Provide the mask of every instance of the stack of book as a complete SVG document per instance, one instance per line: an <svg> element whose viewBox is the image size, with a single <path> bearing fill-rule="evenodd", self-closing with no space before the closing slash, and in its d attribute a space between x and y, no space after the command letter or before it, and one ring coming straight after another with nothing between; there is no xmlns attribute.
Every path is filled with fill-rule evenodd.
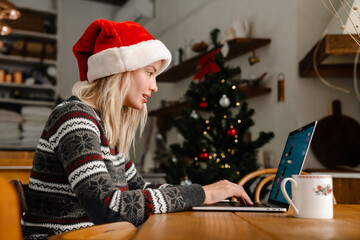
<svg viewBox="0 0 360 240"><path fill-rule="evenodd" d="M27 147L33 147L35 148L38 142L46 122L51 112L51 108L47 107L29 106L24 106L21 111L21 114L23 118L22 127L21 137L22 139L22 144L20 145Z"/></svg>
<svg viewBox="0 0 360 240"><path fill-rule="evenodd" d="M14 111L4 109L0 109L0 146L3 148L20 145L21 141L21 135L20 126L23 120L23 117L18 113Z"/></svg>

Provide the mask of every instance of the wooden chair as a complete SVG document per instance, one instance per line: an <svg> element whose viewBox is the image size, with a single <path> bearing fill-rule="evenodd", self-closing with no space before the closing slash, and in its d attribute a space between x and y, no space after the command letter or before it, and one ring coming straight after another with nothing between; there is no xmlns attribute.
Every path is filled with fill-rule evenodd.
<svg viewBox="0 0 360 240"><path fill-rule="evenodd" d="M137 228L129 222L118 222L114 223L94 226L92 227L81 229L59 234L50 237L49 240L75 240L92 239L90 240L99 239L106 239L125 240L129 240L133 238L137 231ZM28 207L26 199L28 187L28 184L24 184L18 179L12 179L8 185L13 185L12 189L15 194L15 204L18 208L18 212L14 212L12 216L17 218L18 223L13 226L20 226L20 233L21 238L5 238L1 235L3 231L1 231L0 236L1 240L13 239L15 240L19 239L23 239L22 236L20 222L21 217L28 211ZM1 219L3 217L1 214Z"/></svg>
<svg viewBox="0 0 360 240"><path fill-rule="evenodd" d="M277 171L277 168L269 168L265 169L261 169L250 173L244 176L238 183L240 186L244 186L248 181L256 177L258 177L264 175L268 175L258 183L257 188L256 186L255 194L254 198L255 202L260 203L260 194L262 189L265 185L265 184L274 179ZM309 174L309 173L302 171L301 174Z"/></svg>
<svg viewBox="0 0 360 240"><path fill-rule="evenodd" d="M5 179L1 177L0 180L0 229L1 227L0 234L0 240L19 240L23 239L21 227L21 223L20 219L21 217L20 212L21 212L20 208L19 201L15 188Z"/></svg>
<svg viewBox="0 0 360 240"><path fill-rule="evenodd" d="M28 184L22 184L22 182L18 179L14 179L9 182L14 186L14 187L17 193L17 194L19 201L21 213L21 217L22 216L28 211L28 208L26 198L28 188Z"/></svg>

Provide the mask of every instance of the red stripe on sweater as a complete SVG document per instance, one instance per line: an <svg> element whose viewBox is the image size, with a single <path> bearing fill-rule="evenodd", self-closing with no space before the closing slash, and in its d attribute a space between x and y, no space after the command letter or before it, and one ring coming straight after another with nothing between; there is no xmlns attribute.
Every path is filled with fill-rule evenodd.
<svg viewBox="0 0 360 240"><path fill-rule="evenodd" d="M48 141L50 137L50 134L47 134L49 133L44 130L41 135L41 138L47 140Z"/></svg>
<svg viewBox="0 0 360 240"><path fill-rule="evenodd" d="M89 162L94 161L100 160L103 161L103 159L101 155L95 154L93 155L88 155L84 156L69 164L66 168L66 170L65 170L68 175L74 170L84 164Z"/></svg>
<svg viewBox="0 0 360 240"><path fill-rule="evenodd" d="M146 217L148 217L152 214L154 213L154 208L151 197L150 193L146 190L143 190L145 197L146 204L145 211Z"/></svg>
<svg viewBox="0 0 360 240"><path fill-rule="evenodd" d="M112 148L110 148L110 152L112 155L116 155L117 154L117 150Z"/></svg>
<svg viewBox="0 0 360 240"><path fill-rule="evenodd" d="M107 196L104 201L105 204L108 205L109 205L113 195L114 195L114 192L113 192Z"/></svg>
<svg viewBox="0 0 360 240"><path fill-rule="evenodd" d="M126 171L131 167L133 163L132 164L132 160L131 160L126 164L125 168L125 172Z"/></svg>
<svg viewBox="0 0 360 240"><path fill-rule="evenodd" d="M101 130L101 128L99 125L99 124L93 116L85 112L70 112L72 113L68 113L62 117L61 117L59 121L57 121L55 125L51 128L47 134L43 134L44 139L48 139L51 137L50 136L54 135L61 125L67 121L73 118L83 118L87 119L91 121L96 125L100 132L101 141L102 145L106 146L110 145L108 143L108 141Z"/></svg>
<svg viewBox="0 0 360 240"><path fill-rule="evenodd" d="M105 204L109 205L114 193L113 191L112 193L107 196L104 201L105 203ZM121 192L128 191L129 189L129 187L127 186L123 187L118 187L118 188Z"/></svg>
<svg viewBox="0 0 360 240"><path fill-rule="evenodd" d="M130 190L129 189L129 187L127 186L123 187L118 187L118 189L122 191L122 192Z"/></svg>
<svg viewBox="0 0 360 240"><path fill-rule="evenodd" d="M158 189L159 187L163 185L164 184L158 184L156 185L155 185L154 189Z"/></svg>
<svg viewBox="0 0 360 240"><path fill-rule="evenodd" d="M59 119L49 131L48 134L51 135L55 134L56 132L63 123L73 118L83 118L87 119L91 121L100 129L97 122L96 121L90 114L83 112L71 112L64 115L64 116Z"/></svg>

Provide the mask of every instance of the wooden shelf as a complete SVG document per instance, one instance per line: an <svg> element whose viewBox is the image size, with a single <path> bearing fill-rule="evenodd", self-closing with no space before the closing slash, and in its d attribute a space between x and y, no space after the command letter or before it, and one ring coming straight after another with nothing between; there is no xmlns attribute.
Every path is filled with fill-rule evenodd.
<svg viewBox="0 0 360 240"><path fill-rule="evenodd" d="M324 37L321 42L319 49L316 56L316 63L320 74L324 77L337 77L335 78L343 77L348 78L353 76L353 70L354 58L359 47L353 39L349 35L333 34L329 34ZM300 77L316 77L313 67L313 58L316 46L316 44L299 63L299 71ZM358 65L358 71L360 71L360 67ZM354 37L358 38L357 36Z"/></svg>
<svg viewBox="0 0 360 240"><path fill-rule="evenodd" d="M58 36L55 34L50 34L32 31L25 30L19 29L13 29L13 30L12 34L5 36L2 38L16 39L33 38L31 39L46 40L52 42L54 42L58 40Z"/></svg>
<svg viewBox="0 0 360 240"><path fill-rule="evenodd" d="M178 115L183 108L191 107L190 106L190 101L187 101L169 106L155 110L149 112L149 116L166 117L174 116ZM251 98L266 94L268 94L271 92L271 88L265 87L250 87L240 86L239 88L244 92L245 96L246 99Z"/></svg>
<svg viewBox="0 0 360 240"><path fill-rule="evenodd" d="M157 77L157 82L177 82L187 77L195 74L197 70L196 66L199 60L209 52L197 56L186 61L185 61L178 65L171 68L162 74ZM271 41L270 39L254 38L238 38L228 42L229 48L229 53L225 60L229 60L241 55L252 51L263 46L268 45Z"/></svg>
<svg viewBox="0 0 360 240"><path fill-rule="evenodd" d="M18 99L8 98L0 98L0 105L1 103L6 104L13 104L22 105L39 106L43 106L54 107L55 103L55 101L47 101L29 100Z"/></svg>
<svg viewBox="0 0 360 240"><path fill-rule="evenodd" d="M52 65L56 66L57 65L57 61L55 60L47 59L43 59L30 57L26 57L11 55L4 55L0 54L0 64L15 65L33 66L40 65Z"/></svg>
<svg viewBox="0 0 360 240"><path fill-rule="evenodd" d="M26 6L18 6L18 9L23 10L29 10L29 11L41 13L42 15L51 17L55 17L59 14L58 13L57 9L45 9L37 8Z"/></svg>
<svg viewBox="0 0 360 240"><path fill-rule="evenodd" d="M11 83L1 82L0 85L1 88L4 89L27 89L32 90L47 91L56 92L56 90L55 86L49 85L39 85L41 84L28 85L21 83Z"/></svg>

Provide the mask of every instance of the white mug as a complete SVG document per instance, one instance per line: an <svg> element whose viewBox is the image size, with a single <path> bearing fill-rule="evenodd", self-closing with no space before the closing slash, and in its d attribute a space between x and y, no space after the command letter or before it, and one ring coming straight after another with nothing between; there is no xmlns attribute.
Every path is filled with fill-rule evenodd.
<svg viewBox="0 0 360 240"><path fill-rule="evenodd" d="M294 214L295 217L304 218L325 219L329 219L333 218L333 200L332 175L292 175L292 178L286 178L282 180L281 185L281 190L285 198L293 208ZM291 200L285 188L287 181L291 181L291 186L292 198Z"/></svg>
<svg viewBox="0 0 360 240"><path fill-rule="evenodd" d="M249 33L249 24L247 20L243 19L234 19L232 23L232 28L234 29L235 35L238 38L244 38L248 37Z"/></svg>

